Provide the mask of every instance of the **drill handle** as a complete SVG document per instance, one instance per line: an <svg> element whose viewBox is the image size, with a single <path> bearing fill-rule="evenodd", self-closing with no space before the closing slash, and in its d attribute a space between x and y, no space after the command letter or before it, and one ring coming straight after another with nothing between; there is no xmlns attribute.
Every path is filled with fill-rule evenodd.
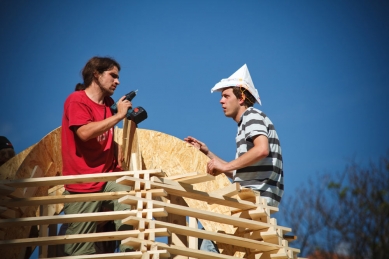
<svg viewBox="0 0 389 259"><path fill-rule="evenodd" d="M132 101L132 99L135 97L138 90L134 90L136 91L131 91L131 92L125 95L125 99L123 100L127 100ZM114 113L117 113L117 106L116 101L111 107L111 111Z"/></svg>

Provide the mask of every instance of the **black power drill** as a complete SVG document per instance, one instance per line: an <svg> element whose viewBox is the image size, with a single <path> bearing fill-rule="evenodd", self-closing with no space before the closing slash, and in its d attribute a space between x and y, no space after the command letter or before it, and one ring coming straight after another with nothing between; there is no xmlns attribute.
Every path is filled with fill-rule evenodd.
<svg viewBox="0 0 389 259"><path fill-rule="evenodd" d="M147 112L141 107L139 106L133 109L128 109L126 116L126 117L128 120L132 120L134 123L138 124L147 118ZM124 100L128 100L130 101L135 97L138 90L134 91L132 91L129 93L124 96L126 96ZM113 114L117 113L117 104L115 103L110 107Z"/></svg>

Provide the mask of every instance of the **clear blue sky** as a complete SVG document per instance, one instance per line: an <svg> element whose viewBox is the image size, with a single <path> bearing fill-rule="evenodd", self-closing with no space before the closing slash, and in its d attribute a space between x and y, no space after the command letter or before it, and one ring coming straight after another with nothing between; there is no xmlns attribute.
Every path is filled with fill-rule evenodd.
<svg viewBox="0 0 389 259"><path fill-rule="evenodd" d="M37 142L52 130L60 126L64 100L74 89L75 84L81 81L80 71L89 58L96 55L113 57L121 64L120 85L112 98L116 100L131 90L140 89L133 105L145 107L150 117L138 127L162 132L181 138L191 135L205 142L213 152L226 160L234 159L236 124L232 119L224 117L219 101L220 93L210 93L210 89L220 80L229 76L246 62L262 101L262 106L255 106L267 114L274 123L280 137L284 159L286 197L293 194L294 190L310 176L322 172L341 172L350 158L365 163L387 153L389 146L388 131L389 87L389 5L387 1L170 1L16 1L0 1L0 48L1 56L0 135L7 136L19 152Z"/></svg>

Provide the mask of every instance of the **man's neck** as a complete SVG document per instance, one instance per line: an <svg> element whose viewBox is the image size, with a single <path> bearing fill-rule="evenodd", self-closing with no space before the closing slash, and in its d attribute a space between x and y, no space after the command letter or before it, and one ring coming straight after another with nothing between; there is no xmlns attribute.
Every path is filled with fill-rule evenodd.
<svg viewBox="0 0 389 259"><path fill-rule="evenodd" d="M235 118L233 118L236 123L239 123L241 119L242 114L249 108L246 106L240 106L239 112L236 114Z"/></svg>
<svg viewBox="0 0 389 259"><path fill-rule="evenodd" d="M86 95L94 102L99 104L103 104L104 102L105 95L101 88L94 82L92 82L92 84L87 88L85 90Z"/></svg>

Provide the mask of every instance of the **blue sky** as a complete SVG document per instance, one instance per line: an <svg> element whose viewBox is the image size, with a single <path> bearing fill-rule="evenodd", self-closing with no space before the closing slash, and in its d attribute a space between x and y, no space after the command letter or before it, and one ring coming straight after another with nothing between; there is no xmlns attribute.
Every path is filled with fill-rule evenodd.
<svg viewBox="0 0 389 259"><path fill-rule="evenodd" d="M384 1L167 1L16 1L0 1L0 48L1 56L0 135L7 136L19 152L37 142L52 130L60 126L64 101L81 79L80 71L90 57L97 55L114 57L121 65L120 85L112 97L116 100L131 90L139 89L137 97L133 101L134 106L141 106L147 110L149 118L138 127L167 133L181 139L189 135L204 141L214 153L226 160L233 160L235 152L236 123L232 119L224 117L219 101L220 93L210 93L210 89L220 80L229 76L246 62L262 101L262 106L256 106L271 118L280 137L284 159L286 197L291 194L311 176L323 172L340 173L351 158L366 164L387 152L389 147L388 97L389 89L389 3Z"/></svg>

